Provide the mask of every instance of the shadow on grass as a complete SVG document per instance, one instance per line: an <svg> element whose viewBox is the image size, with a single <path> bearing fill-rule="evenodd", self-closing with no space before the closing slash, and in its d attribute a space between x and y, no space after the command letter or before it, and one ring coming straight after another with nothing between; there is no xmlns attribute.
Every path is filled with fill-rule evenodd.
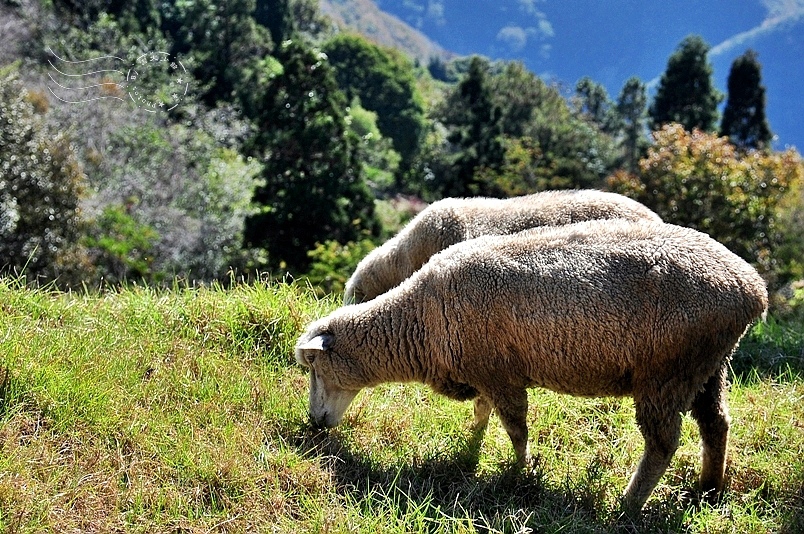
<svg viewBox="0 0 804 534"><path fill-rule="evenodd" d="M27 393L20 381L10 369L4 365L0 364L0 418L4 417L25 402Z"/></svg>
<svg viewBox="0 0 804 534"><path fill-rule="evenodd" d="M593 464L587 467L580 483L555 484L546 480L545 471L537 460L526 470L504 465L497 473L485 474L478 473L479 453L483 432L474 433L462 448L451 454L394 465L380 465L367 456L354 452L339 434L299 427L290 440L302 455L320 459L336 481L338 493L367 513L396 518L401 529L407 531L411 525L429 524L427 531L463 531L469 526L478 532L684 532L687 507L681 502L648 504L640 518L635 521L620 515L618 510L608 508L602 501L606 489L601 466Z"/></svg>
<svg viewBox="0 0 804 534"><path fill-rule="evenodd" d="M792 492L789 508L789 514L786 518L780 531L781 534L799 534L804 532L804 479L800 475L800 479L797 485L797 490Z"/></svg>
<svg viewBox="0 0 804 534"><path fill-rule="evenodd" d="M791 323L781 323L770 317L767 321L756 326L742 340L732 360L732 372L736 380L744 384L770 378L776 380L788 381L799 380L804 376L804 327Z"/></svg>

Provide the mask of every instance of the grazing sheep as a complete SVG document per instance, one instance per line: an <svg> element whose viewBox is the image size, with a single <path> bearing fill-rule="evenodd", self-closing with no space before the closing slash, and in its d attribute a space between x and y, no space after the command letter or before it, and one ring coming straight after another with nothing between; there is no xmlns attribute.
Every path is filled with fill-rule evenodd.
<svg viewBox="0 0 804 534"><path fill-rule="evenodd" d="M426 263L431 256L456 243L485 235L505 235L540 226L555 226L596 219L660 220L659 216L638 202L618 194L592 190L566 190L545 192L502 200L489 198L455 198L438 201L420 213L394 237L365 257L358 265L345 287L344 304L350 304L370 300L398 285Z"/></svg>
<svg viewBox="0 0 804 534"><path fill-rule="evenodd" d="M726 397L728 358L749 324L767 309L767 292L763 280L751 266L703 233L669 224L612 220L533 229L509 236L486 236L455 245L438 254L403 284L372 301L344 307L311 324L296 346L296 361L310 368L310 415L315 426L335 427L360 389L388 382L418 381L455 400L475 399L475 425L483 429L493 407L507 431L520 464L528 458L526 417L528 388L537 386L577 396L633 396L637 421L645 442L644 454L622 498L626 511L639 511L666 469L678 445L682 413L690 409L699 426L703 449L701 484L703 491L722 490L729 425Z"/></svg>

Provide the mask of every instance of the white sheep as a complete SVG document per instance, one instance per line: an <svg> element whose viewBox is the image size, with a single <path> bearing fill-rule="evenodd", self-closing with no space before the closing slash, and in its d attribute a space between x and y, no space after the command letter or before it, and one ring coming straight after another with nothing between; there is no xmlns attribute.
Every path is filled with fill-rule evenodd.
<svg viewBox="0 0 804 534"><path fill-rule="evenodd" d="M658 215L638 202L618 194L593 190L566 190L545 192L507 199L477 198L451 198L435 202L419 214L394 237L367 255L359 264L345 286L344 304L367 301L398 285L416 271L433 255L456 243L485 235L505 235L540 226L554 226L595 219L661 220Z"/></svg>
<svg viewBox="0 0 804 534"><path fill-rule="evenodd" d="M475 399L475 425L483 429L493 407L508 433L520 464L528 458L526 415L527 388L537 386L578 396L633 396L637 421L645 441L645 452L623 496L624 509L633 513L641 508L666 469L678 445L682 413L691 410L699 426L703 449L701 490L722 490L729 420L726 397L728 359L749 324L767 309L767 292L764 281L751 266L702 232L667 224L611 220L533 229L509 236L488 236L460 243L434 256L425 266L399 286L370 302L344 307L311 324L297 343L295 359L310 370L309 410L315 426L335 427L359 390L387 382L420 382L447 396L459 400Z"/></svg>

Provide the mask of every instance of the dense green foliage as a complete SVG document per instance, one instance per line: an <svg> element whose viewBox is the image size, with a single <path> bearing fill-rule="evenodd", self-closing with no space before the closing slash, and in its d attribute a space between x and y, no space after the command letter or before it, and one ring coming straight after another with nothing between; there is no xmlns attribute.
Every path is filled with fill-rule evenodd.
<svg viewBox="0 0 804 534"><path fill-rule="evenodd" d="M617 174L609 181L613 188L638 199L656 211L665 221L695 228L716 237L734 252L761 268L768 275L778 266L775 251L783 231L777 228L776 215L790 188L795 187L804 179L804 168L800 156L792 150L780 154L740 153L724 138L704 133L699 130L689 133L677 124L666 126L654 134L654 143L648 151L647 157L640 161L639 175Z"/></svg>
<svg viewBox="0 0 804 534"><path fill-rule="evenodd" d="M323 53L292 41L285 41L276 52L277 61L282 65L282 73L272 74L262 96L257 96L252 114L259 122L271 126L259 131L250 143L251 149L264 163L263 174L264 184L259 187L254 197L261 209L247 220L246 239L251 246L263 246L274 254L270 261L276 267L282 262L296 272L305 270L309 264L307 252L326 239L333 239L343 243L354 240L365 233L371 235L379 231L373 213L373 201L363 178L363 169L357 158L359 140L346 125L346 103L343 93L338 90L334 75Z"/></svg>
<svg viewBox="0 0 804 534"><path fill-rule="evenodd" d="M211 105L220 100L232 100L247 67L269 51L270 33L263 27L258 25L254 18L255 0L233 0L222 2L211 0L178 0L162 3L164 16L163 26L173 43L171 53L181 56L187 56L195 78L199 82L198 89L204 101Z"/></svg>
<svg viewBox="0 0 804 534"><path fill-rule="evenodd" d="M441 182L441 192L446 196L470 196L487 193L476 180L475 171L485 168L496 169L502 162L504 152L500 138L502 134L502 110L493 102L488 63L477 56L472 59L466 77L461 80L445 101L440 121L448 128L447 140L452 147L448 165L443 171Z"/></svg>
<svg viewBox="0 0 804 534"><path fill-rule="evenodd" d="M647 97L645 84L635 77L631 77L626 81L618 97L616 108L621 120L622 132L622 151L623 169L629 172L636 172L639 160L643 157L648 147L648 142L644 135L647 121Z"/></svg>
<svg viewBox="0 0 804 534"><path fill-rule="evenodd" d="M436 116L447 131L440 153L431 159L435 176L433 186L444 195L475 195L506 196L529 193L547 189L600 187L608 173L614 170L617 156L614 138L603 131L584 109L573 110L555 87L550 87L519 63L510 63L496 69L479 58L473 58L466 76L447 95Z"/></svg>
<svg viewBox="0 0 804 534"><path fill-rule="evenodd" d="M603 133L615 133L619 128L620 115L614 104L610 99L606 89L600 84L587 77L583 77L576 85L575 89L578 106L580 113L590 121L598 126Z"/></svg>
<svg viewBox="0 0 804 534"><path fill-rule="evenodd" d="M34 107L27 99L27 92L10 69L0 69L0 272L26 271L29 276L50 279L70 273L72 260L71 254L79 238L79 198L85 183L85 179L68 136L49 127L35 112Z"/></svg>
<svg viewBox="0 0 804 534"><path fill-rule="evenodd" d="M515 62L493 62L481 57L433 59L426 68L401 54L330 25L313 0L240 0L222 3L210 0L49 2L8 3L0 14L34 41L34 46L8 46L25 65L28 104L38 113L32 122L70 163L47 171L54 182L69 181L63 213L72 212L56 230L28 231L29 241L8 237L5 270L94 287L135 280L160 285L177 277L195 281L228 280L230 270L252 276L258 271L306 276L335 292L361 254L393 233L376 211L378 203L410 198L432 200L455 195L511 196L558 188L604 188L611 184L653 206L671 206L667 220L701 227L762 267L771 279L786 282L798 278L804 249L798 162L794 152L776 154L769 150L758 59L749 52L734 65L722 130L740 150L739 161L783 161L757 173L780 173L778 192L772 180L746 179L716 142L721 159L692 164L686 157L653 158L656 153L674 154L648 132L666 123L681 123L685 137L700 140L694 129L713 131L720 96L713 87L706 42L694 35L684 40L669 60L655 99L649 103L644 82L632 77L614 101L596 81L582 77L571 96ZM124 80L115 77L128 66L112 62L107 74L97 76L101 99L80 104L59 102L43 88L51 71L49 49L68 62L92 57L137 58L147 51L165 50L186 68L189 93L167 114L130 107ZM24 203L31 213L50 213L55 195L18 195L6 187L3 194L4 230L23 212L12 207ZM161 101L172 93L170 72L153 68L139 89ZM4 163L25 161L32 147L15 142L2 147ZM16 139L23 123L0 123L0 132ZM22 105L18 93L1 95L5 111ZM771 185L756 191L744 184L757 181ZM47 248L33 242L51 239Z"/></svg>
<svg viewBox="0 0 804 534"><path fill-rule="evenodd" d="M335 71L339 87L344 90L350 101L357 97L362 107L377 114L377 126L382 134L393 141L393 148L400 154L403 168L408 169L419 148L424 130L425 113L423 100L417 88L411 61L394 50L381 48L356 35L339 34L323 44L322 50L327 56Z"/></svg>

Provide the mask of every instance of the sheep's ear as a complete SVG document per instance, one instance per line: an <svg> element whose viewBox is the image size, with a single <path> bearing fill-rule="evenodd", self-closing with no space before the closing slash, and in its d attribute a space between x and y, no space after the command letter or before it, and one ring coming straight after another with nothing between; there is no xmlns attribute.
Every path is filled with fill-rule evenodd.
<svg viewBox="0 0 804 534"><path fill-rule="evenodd" d="M324 333L314 337L298 347L299 349L306 350L315 350L324 351L329 349L334 344L334 335L328 333Z"/></svg>

